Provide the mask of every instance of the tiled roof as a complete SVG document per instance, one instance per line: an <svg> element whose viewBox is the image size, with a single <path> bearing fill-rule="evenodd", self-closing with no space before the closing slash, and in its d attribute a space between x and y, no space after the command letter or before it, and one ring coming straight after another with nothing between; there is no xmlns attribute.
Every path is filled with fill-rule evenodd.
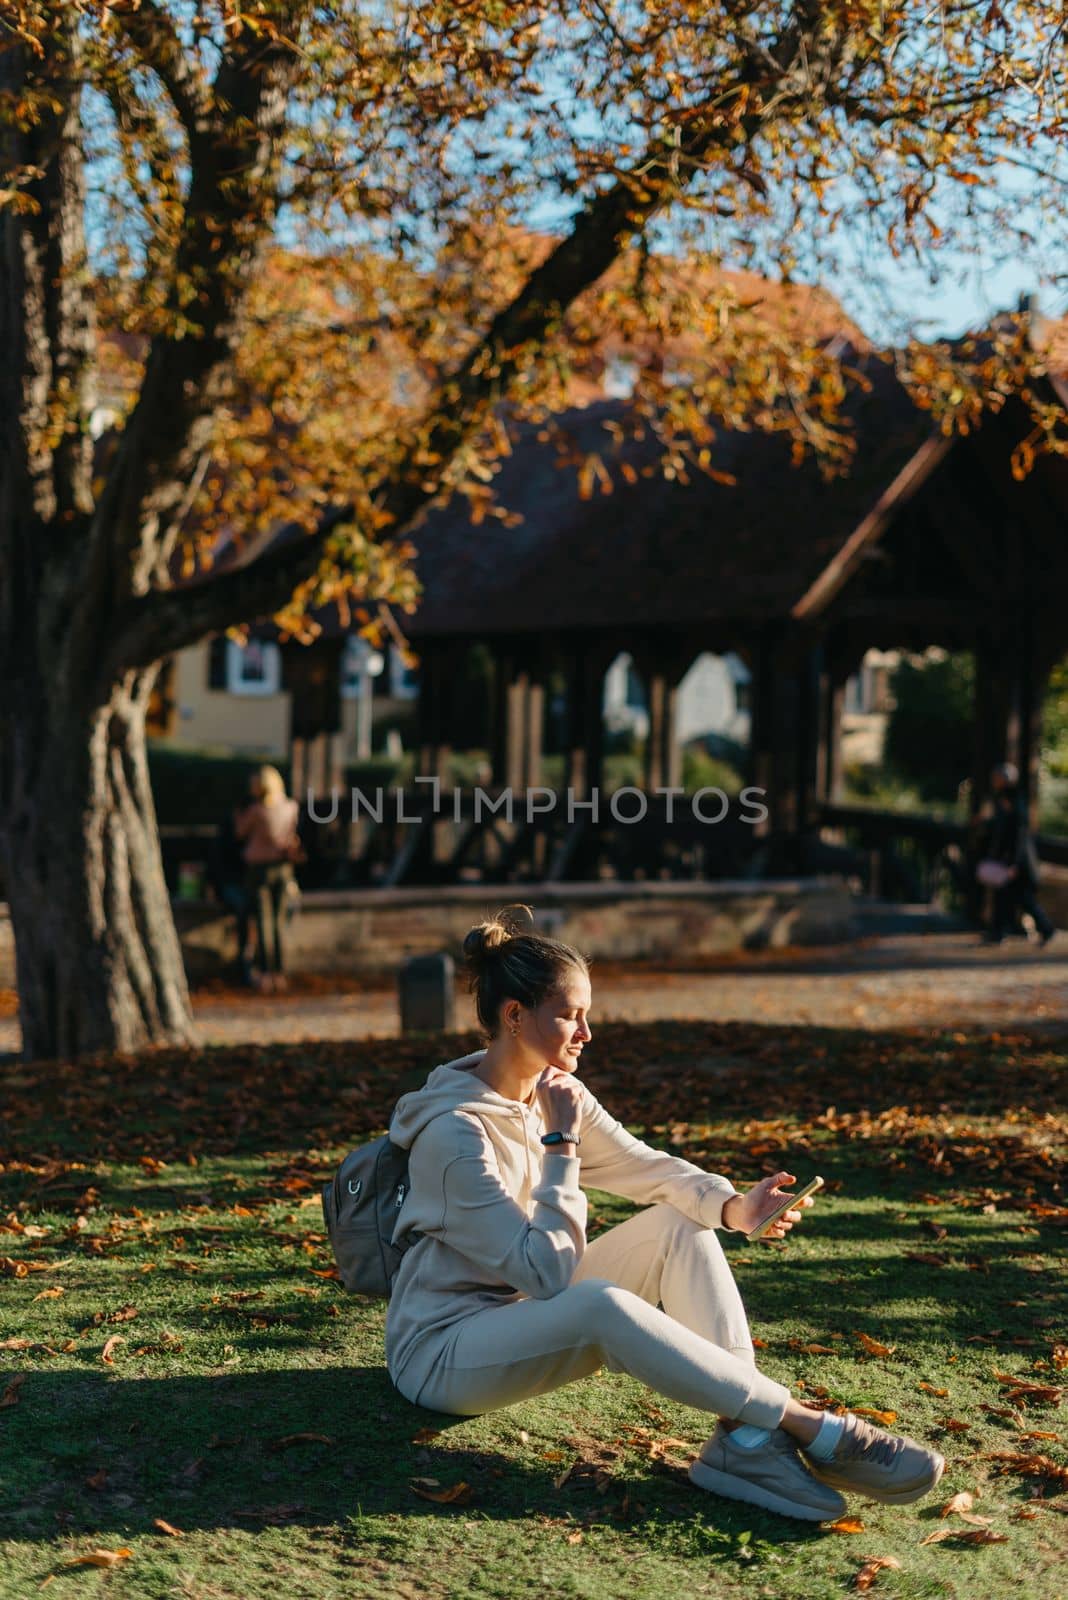
<svg viewBox="0 0 1068 1600"><path fill-rule="evenodd" d="M602 402L556 417L579 455L598 451L614 482L613 493L581 497L575 465L560 466L557 449L526 426L493 483L497 502L523 519L511 529L491 517L473 526L466 501L459 497L431 513L412 536L424 593L417 612L403 623L414 639L447 634L581 629L596 626L667 626L729 620L767 620L788 615L931 433L930 419L914 407L888 364L872 356L862 359L870 390L854 393L850 408L859 448L849 473L826 481L813 461L794 467L787 436L723 431L712 450L712 466L737 480L733 487L694 470L688 483L666 481L656 465L660 448L650 437L615 448L605 425L624 414L620 402ZM619 469L624 461L640 472L636 482L627 483Z"/></svg>

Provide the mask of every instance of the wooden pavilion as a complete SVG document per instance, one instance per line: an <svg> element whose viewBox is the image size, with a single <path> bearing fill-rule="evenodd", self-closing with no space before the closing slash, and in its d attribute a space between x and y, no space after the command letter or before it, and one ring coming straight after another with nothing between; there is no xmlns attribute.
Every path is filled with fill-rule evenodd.
<svg viewBox="0 0 1068 1600"><path fill-rule="evenodd" d="M570 467L544 429L526 426L501 464L493 489L512 526L490 517L475 527L461 498L431 513L413 537L424 596L404 627L420 660L417 774L445 782L450 753L472 745L465 661L478 645L492 658L491 768L484 791L519 795L541 787L549 685L563 685L564 791L580 801L603 789L603 675L621 650L629 653L644 681L649 719L642 785L647 807L640 826L625 826L582 805L507 822L466 795L435 812L428 784L406 798L406 821L361 825L342 847L349 866L338 881L369 882L703 876L806 869L813 841L841 798L841 724L845 684L869 648L971 650L977 668L970 796L981 805L994 764L1015 761L1030 799L1035 800L1043 690L1051 667L1067 652L1068 458L1046 454L1021 478L1013 467L1033 419L1012 396L968 436L945 438L908 396L889 361L867 351L853 362L864 374L848 405L857 448L849 473L827 480L811 460L794 467L785 435L723 431L712 452L718 476L666 481L651 436L613 441L624 404L601 399L554 418L554 436L567 438ZM680 814L660 791L679 788L681 755L676 723L679 683L703 651L736 651L750 667L752 724L747 781L763 791L768 817L756 828L728 819L719 827ZM295 791L330 786L331 763L320 756L338 727L339 629L329 624L316 645L283 647L292 700ZM596 452L614 483L614 492L582 495L574 462ZM1050 399L1068 401L1068 387L1050 377Z"/></svg>
<svg viewBox="0 0 1068 1600"><path fill-rule="evenodd" d="M1030 796L1035 794L1043 688L1050 669L1068 649L1068 617L1062 599L1068 574L1068 459L1043 456L1024 479L1013 475L1013 456L1032 424L1022 404L1012 398L968 437L945 438L910 400L890 365L874 355L863 358L867 386L851 406L858 451L849 474L826 481L813 463L793 467L786 438L752 432L724 434L713 462L736 486L696 474L688 483L664 481L650 438L605 449L617 405L601 401L557 418L577 456L597 451L617 484L613 493L582 498L574 469L560 468L555 447L530 426L503 463L495 486L499 505L523 519L509 529L492 520L473 528L462 501L430 515L416 537L423 600L407 628L421 662L419 773L444 780L450 751L464 747L466 708L454 691L466 651L481 643L493 657L495 690L490 790L524 791L541 785L546 692L553 673L566 683L565 787L581 798L600 788L603 769L602 695L605 670L622 649L630 653L645 682L649 717L643 785L650 801L643 842L647 871L688 871L666 851L665 801L655 791L678 786L681 766L675 714L679 683L701 651L739 652L752 672L752 730L748 780L766 792L767 821L746 839L728 826L704 866L737 871L759 840L765 862L797 867L804 842L841 794L840 730L845 683L870 647L971 650L977 666L971 795L978 806L996 762L1014 760ZM569 824L521 828L495 852L499 874L589 876L611 826L582 813ZM398 880L437 865L435 877L457 872L474 858L491 867L480 848L496 827L466 817L447 854L409 844Z"/></svg>

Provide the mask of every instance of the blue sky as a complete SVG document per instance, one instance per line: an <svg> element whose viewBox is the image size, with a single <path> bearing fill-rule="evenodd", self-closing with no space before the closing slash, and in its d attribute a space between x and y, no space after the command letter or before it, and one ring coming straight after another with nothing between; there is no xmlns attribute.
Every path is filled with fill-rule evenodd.
<svg viewBox="0 0 1068 1600"><path fill-rule="evenodd" d="M915 331L925 338L952 337L987 324L996 311L1015 310L1022 294L1036 293L1043 314L1057 316L1068 310L1062 276L1060 286L1041 278L1032 262L1015 262L992 266L976 258L946 252L940 284L932 285L924 271L900 261L879 263L897 309L921 322ZM894 338L884 309L866 289L863 276L860 272L830 286L867 333L878 341Z"/></svg>

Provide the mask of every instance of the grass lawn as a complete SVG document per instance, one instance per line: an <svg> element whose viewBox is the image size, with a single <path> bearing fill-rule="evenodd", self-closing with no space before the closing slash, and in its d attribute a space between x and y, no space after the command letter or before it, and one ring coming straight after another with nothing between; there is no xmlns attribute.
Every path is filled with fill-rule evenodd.
<svg viewBox="0 0 1068 1600"><path fill-rule="evenodd" d="M847 1594L868 1557L894 1558L872 1581L876 1595L981 1600L1068 1598L1068 1422L1061 1401L1068 1351L1063 1047L1048 1039L666 1023L600 1027L583 1073L602 1100L637 1132L745 1183L779 1167L828 1178L829 1192L786 1246L752 1246L725 1234L768 1372L813 1401L895 1413L898 1427L939 1445L950 1466L932 1502L895 1510L851 1500L858 1531L831 1532L714 1499L689 1485L684 1466L709 1429L707 1418L608 1372L525 1405L468 1421L417 1410L393 1392L382 1363L383 1306L346 1296L332 1276L318 1200L319 1184L346 1148L382 1126L397 1092L477 1041L468 1036L160 1054L73 1067L6 1067L0 1075L0 1596L106 1594L116 1600L318 1600L407 1597L811 1597ZM625 1204L593 1195L596 1228L624 1218ZM939 1511L958 1490L975 1496L968 1519ZM100 1550L116 1558L100 1569L69 1564Z"/></svg>

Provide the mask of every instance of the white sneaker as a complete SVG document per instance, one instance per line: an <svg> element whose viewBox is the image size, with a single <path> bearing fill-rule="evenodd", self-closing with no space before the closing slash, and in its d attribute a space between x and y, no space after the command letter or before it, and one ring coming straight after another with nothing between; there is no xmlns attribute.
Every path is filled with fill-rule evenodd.
<svg viewBox="0 0 1068 1600"><path fill-rule="evenodd" d="M846 1502L836 1490L818 1481L806 1467L796 1442L780 1428L773 1431L765 1444L749 1449L731 1443L731 1434L719 1425L689 1469L690 1481L707 1490L731 1499L744 1501L789 1517L816 1522L839 1517L846 1511Z"/></svg>

